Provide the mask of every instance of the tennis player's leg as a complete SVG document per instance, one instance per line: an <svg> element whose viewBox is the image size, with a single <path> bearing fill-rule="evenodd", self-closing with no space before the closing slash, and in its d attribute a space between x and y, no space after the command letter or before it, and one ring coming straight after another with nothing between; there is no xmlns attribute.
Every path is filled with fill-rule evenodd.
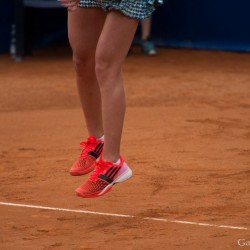
<svg viewBox="0 0 250 250"><path fill-rule="evenodd" d="M103 160L115 162L120 158L120 144L125 112L125 95L122 76L122 65L130 47L138 24L138 20L129 18L117 11L110 11L107 16L101 35L98 42L96 53L96 74L100 87L102 99L102 107L103 125L105 137L105 142L103 154Z"/></svg>
<svg viewBox="0 0 250 250"><path fill-rule="evenodd" d="M77 10L68 12L68 25L69 39L73 52L73 60L75 68L78 90L84 114L89 136L86 140L80 143L83 148L81 153L71 167L70 172L71 175L83 175L92 171L96 160L102 152L103 144L103 140L97 139L103 136L102 116L101 109L101 99L99 86L97 82L95 71L95 54L97 43L103 27L106 16L106 13L100 9L77 8Z"/></svg>
<svg viewBox="0 0 250 250"><path fill-rule="evenodd" d="M140 20L141 28L141 38L142 40L146 40L150 37L151 33L151 28L152 18L150 15L150 17L141 21Z"/></svg>
<svg viewBox="0 0 250 250"><path fill-rule="evenodd" d="M148 17L150 18L145 19L140 22L141 26L141 41L142 49L143 53L144 53L150 56L151 55L155 55L157 54L157 50L156 49L153 41L151 38L151 30L152 20L152 16Z"/></svg>
<svg viewBox="0 0 250 250"><path fill-rule="evenodd" d="M89 135L93 135L98 138L103 135L102 120L100 91L95 72L95 53L98 40L105 22L106 14L103 10L95 8L77 8L77 10L68 12L68 29L69 39L73 52L73 60L75 68L77 85L82 106Z"/></svg>

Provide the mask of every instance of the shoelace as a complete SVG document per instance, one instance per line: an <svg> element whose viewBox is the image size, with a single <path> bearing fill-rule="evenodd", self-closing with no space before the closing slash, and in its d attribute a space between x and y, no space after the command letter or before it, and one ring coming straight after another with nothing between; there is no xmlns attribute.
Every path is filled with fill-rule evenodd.
<svg viewBox="0 0 250 250"><path fill-rule="evenodd" d="M88 138L87 140L80 143L80 146L83 147L82 151L80 155L81 158L85 158L90 150L91 150L92 147L95 142L92 138Z"/></svg>
<svg viewBox="0 0 250 250"><path fill-rule="evenodd" d="M103 169L103 164L101 164L98 160L95 164L95 168L91 175L90 174L89 180L91 181L95 181L97 177L98 177L100 173Z"/></svg>

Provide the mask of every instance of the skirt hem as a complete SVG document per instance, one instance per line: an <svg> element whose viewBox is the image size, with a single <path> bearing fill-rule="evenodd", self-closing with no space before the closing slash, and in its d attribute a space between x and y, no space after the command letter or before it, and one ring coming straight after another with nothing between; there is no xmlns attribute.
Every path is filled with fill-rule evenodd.
<svg viewBox="0 0 250 250"><path fill-rule="evenodd" d="M122 6L118 6L113 4L108 5L108 6L93 4L86 4L80 3L78 6L78 7L83 8L100 8L104 10L105 11L110 11L115 10L119 11L126 16L133 19L142 20L147 18L150 17L153 12L154 12L155 8L154 6L149 6L149 10L148 8L147 11L143 11L145 12L140 14L138 13L129 13L126 8Z"/></svg>

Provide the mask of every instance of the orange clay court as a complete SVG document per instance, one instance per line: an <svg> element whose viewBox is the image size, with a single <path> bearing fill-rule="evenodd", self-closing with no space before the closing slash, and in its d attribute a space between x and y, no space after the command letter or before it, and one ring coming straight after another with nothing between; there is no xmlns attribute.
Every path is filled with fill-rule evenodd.
<svg viewBox="0 0 250 250"><path fill-rule="evenodd" d="M79 143L87 136L74 79L74 72L71 60L71 52L67 46L59 45L49 49L36 51L33 57L28 57L21 63L15 63L6 55L2 55L0 59L0 198L0 250L48 250L52 249L79 250L111 250L115 249L130 250L153 250L248 249L237 244L239 239L250 241L250 76L250 54L245 54L225 52L161 49L159 56L149 58L141 54L138 47L133 47L133 54L127 58L124 67L124 76L127 99L127 110L122 143L122 153L134 173L133 178L121 184L115 185L110 193L100 198L86 199L77 197L74 191L87 177L73 177L69 175L69 168L80 153ZM19 207L20 203L32 207Z"/></svg>

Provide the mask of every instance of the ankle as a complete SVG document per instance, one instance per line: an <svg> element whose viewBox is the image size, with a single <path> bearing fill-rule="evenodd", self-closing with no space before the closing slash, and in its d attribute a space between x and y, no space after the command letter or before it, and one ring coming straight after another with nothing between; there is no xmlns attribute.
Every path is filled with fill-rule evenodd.
<svg viewBox="0 0 250 250"><path fill-rule="evenodd" d="M102 137L96 137L97 141L98 140L104 141L104 135L100 136Z"/></svg>
<svg viewBox="0 0 250 250"><path fill-rule="evenodd" d="M101 140L104 141L104 134L102 133L90 133L89 136L94 136L97 140Z"/></svg>
<svg viewBox="0 0 250 250"><path fill-rule="evenodd" d="M102 158L103 161L106 162L111 162L115 164L119 164L120 162L120 156L118 155L103 155Z"/></svg>
<svg viewBox="0 0 250 250"><path fill-rule="evenodd" d="M150 41L152 40L150 36L148 36L141 38L142 43L143 42Z"/></svg>

